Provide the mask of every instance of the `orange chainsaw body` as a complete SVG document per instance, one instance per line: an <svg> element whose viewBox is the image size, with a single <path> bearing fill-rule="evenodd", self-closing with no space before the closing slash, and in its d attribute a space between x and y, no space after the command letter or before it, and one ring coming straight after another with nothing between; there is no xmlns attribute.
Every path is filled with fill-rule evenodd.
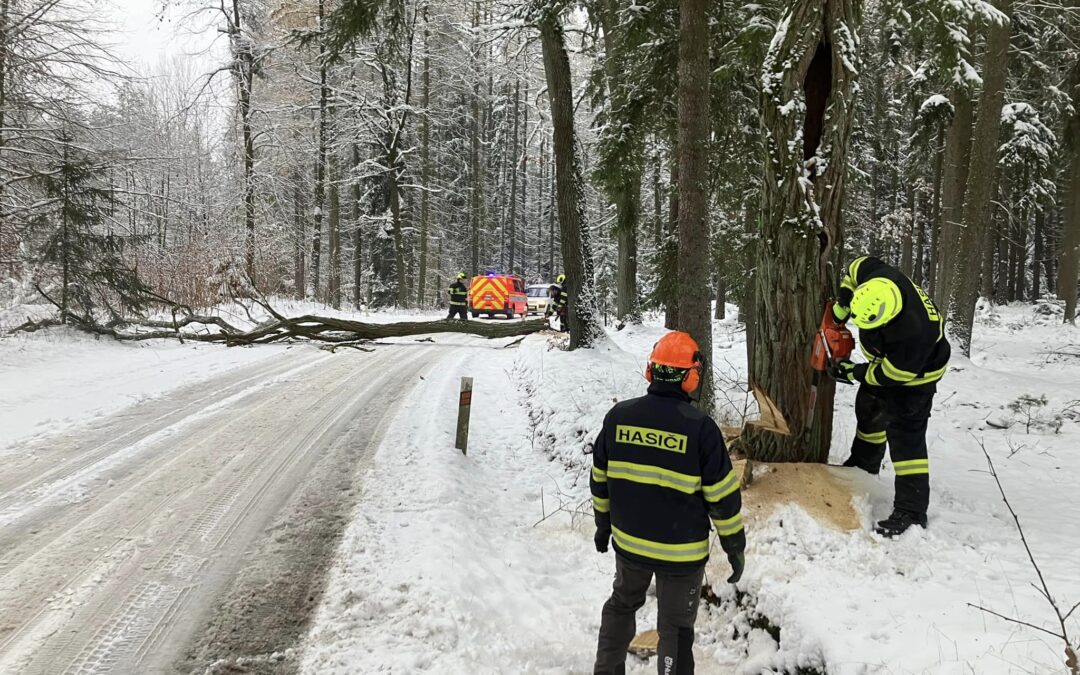
<svg viewBox="0 0 1080 675"><path fill-rule="evenodd" d="M833 312L834 301L829 301L826 305L820 326L814 338L811 356L811 365L814 370L824 372L830 363L849 358L854 350L855 344L853 336L846 326L836 321Z"/></svg>

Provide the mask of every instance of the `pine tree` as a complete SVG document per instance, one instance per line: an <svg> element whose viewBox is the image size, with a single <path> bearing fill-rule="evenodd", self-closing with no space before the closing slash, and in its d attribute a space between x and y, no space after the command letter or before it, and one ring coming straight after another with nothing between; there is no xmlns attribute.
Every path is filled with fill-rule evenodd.
<svg viewBox="0 0 1080 675"><path fill-rule="evenodd" d="M56 147L60 154L59 161L38 179L44 197L51 205L50 211L40 216L35 228L47 232L41 240L39 258L44 268L41 275L47 287L58 283L58 303L62 323L73 316L88 322L97 322L95 314L104 313L110 321L117 321L129 313L145 311L149 289L122 260L123 248L132 240L110 234L106 222L106 212L113 195L102 186L109 167L96 161L81 147L74 145L71 135L65 132L59 136Z"/></svg>

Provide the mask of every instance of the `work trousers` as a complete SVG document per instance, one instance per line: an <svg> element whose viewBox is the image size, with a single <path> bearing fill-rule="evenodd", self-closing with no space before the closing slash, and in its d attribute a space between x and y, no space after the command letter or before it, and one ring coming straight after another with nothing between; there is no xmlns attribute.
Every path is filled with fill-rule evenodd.
<svg viewBox="0 0 1080 675"><path fill-rule="evenodd" d="M856 466L876 475L880 469L887 445L896 474L895 485L894 509L925 517L929 501L929 471L926 433L936 387L934 384L911 388L899 387L883 387L861 384L857 393L855 408L857 421L857 431L848 465Z"/></svg>
<svg viewBox="0 0 1080 675"><path fill-rule="evenodd" d="M692 646L704 569L704 565L677 573L655 572L658 607L657 629L659 634L658 659L658 672L662 675L692 675L694 668ZM616 552L616 571L612 595L603 607L594 674L599 675L622 675L625 671L625 662L629 645L636 633L636 612L643 606L654 571L627 560Z"/></svg>
<svg viewBox="0 0 1080 675"><path fill-rule="evenodd" d="M468 321L467 312L467 305L456 305L450 304L448 319L453 319L457 314L461 320Z"/></svg>

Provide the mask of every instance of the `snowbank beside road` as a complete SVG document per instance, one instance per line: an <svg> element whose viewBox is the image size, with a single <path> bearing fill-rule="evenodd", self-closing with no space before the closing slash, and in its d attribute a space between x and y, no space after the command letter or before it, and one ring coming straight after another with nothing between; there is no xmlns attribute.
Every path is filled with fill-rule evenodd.
<svg viewBox="0 0 1080 675"><path fill-rule="evenodd" d="M72 330L55 329L46 332L0 338L0 453L17 448L20 443L107 415L144 400L159 397L172 390L280 353L285 347L227 349L218 345L182 344L172 341L151 341L139 343L122 343L106 338L97 338Z"/></svg>
<svg viewBox="0 0 1080 675"><path fill-rule="evenodd" d="M613 333L595 349L568 354L551 347L556 338L533 336L511 351L488 350L430 375L428 389L418 391L379 452L363 503L345 537L338 565L309 638L304 672L589 673L600 609L610 587L613 559L592 551L585 450L612 401L641 394L645 356L663 329L653 324ZM863 531L843 533L828 529L795 507L781 508L765 522L750 523L747 571L738 593L722 582L713 586L718 602L704 605L698 624L699 672L750 675L769 672L888 673L1063 673L1063 646L1044 634L1004 622L967 606L974 603L1053 630L1050 609L1029 583L1037 580L986 466L980 442L990 451L1053 593L1067 607L1080 600L1080 502L1074 486L1080 463L1077 405L1080 358L1048 352L1080 352L1078 331L1047 323L1028 307L1001 308L978 326L973 360L956 358L935 402L929 439L933 488L930 528L889 542L868 534L870 522L889 513L893 473L888 465L879 478L858 474ZM712 363L723 388L721 414L736 422L746 408L744 335L734 323L716 325ZM453 416L459 375L476 376L472 443L467 458L452 449ZM854 387L838 393L833 461L842 461L854 430ZM708 578L721 581L727 566L715 548ZM641 630L652 625L656 605L652 599L638 616ZM629 673L650 673L655 667L631 660ZM1068 627L1080 635L1075 613Z"/></svg>
<svg viewBox="0 0 1080 675"><path fill-rule="evenodd" d="M484 350L443 361L437 371L425 374L426 387L417 390L386 437L369 474L363 478L364 496L343 541L338 568L330 580L305 652L304 673L565 673L570 662L585 668L593 639L591 629L566 631L566 627L589 626L605 593L600 559L581 566L576 559L582 536L560 519L543 520L545 505L549 513L557 508L565 474L539 458L529 445L529 430L511 377L522 350ZM468 456L452 448L459 377L474 376L473 416ZM544 351L546 338L528 338L528 351Z"/></svg>
<svg viewBox="0 0 1080 675"><path fill-rule="evenodd" d="M2 334L30 318L37 320L53 315L53 308L43 305L16 305L0 311L0 455L26 441L112 414L141 401L157 398L179 388L276 355L288 347L281 345L235 348L189 342L182 345L172 340L121 342L88 335L74 329L56 328L34 333ZM333 309L320 303L274 298L275 309L288 316L315 314L378 323L431 320L445 315L432 312L361 312ZM251 328L270 317L261 307L229 303L210 310L238 327Z"/></svg>

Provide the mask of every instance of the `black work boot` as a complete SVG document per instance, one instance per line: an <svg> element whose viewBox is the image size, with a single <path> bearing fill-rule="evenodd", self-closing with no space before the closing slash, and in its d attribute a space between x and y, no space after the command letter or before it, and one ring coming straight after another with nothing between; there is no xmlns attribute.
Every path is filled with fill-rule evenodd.
<svg viewBox="0 0 1080 675"><path fill-rule="evenodd" d="M901 510L894 510L892 514L886 519L878 522L874 531L881 536L887 538L894 538L899 536L909 529L913 525L917 525L925 529L927 525L927 519L925 515L917 514Z"/></svg>
<svg viewBox="0 0 1080 675"><path fill-rule="evenodd" d="M865 464L860 462L853 453L842 465L843 467L858 468L872 475L878 475L880 471L880 461L874 468L868 468Z"/></svg>

